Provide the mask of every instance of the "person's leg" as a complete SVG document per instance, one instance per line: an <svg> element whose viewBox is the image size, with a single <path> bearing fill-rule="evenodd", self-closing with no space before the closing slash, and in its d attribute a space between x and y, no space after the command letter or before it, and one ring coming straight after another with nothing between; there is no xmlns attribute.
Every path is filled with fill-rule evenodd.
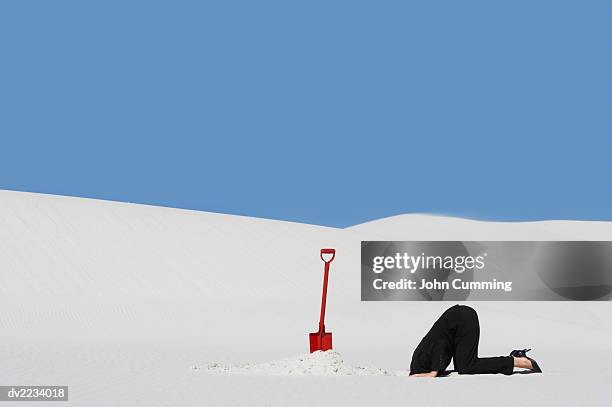
<svg viewBox="0 0 612 407"><path fill-rule="evenodd" d="M509 356L505 357L496 357L478 358L478 351L479 337L480 331L478 317L476 311L469 307L461 306L453 314L453 319L456 319L455 351L454 356L454 362L455 368L459 374L481 374L494 373L513 374L514 358Z"/></svg>

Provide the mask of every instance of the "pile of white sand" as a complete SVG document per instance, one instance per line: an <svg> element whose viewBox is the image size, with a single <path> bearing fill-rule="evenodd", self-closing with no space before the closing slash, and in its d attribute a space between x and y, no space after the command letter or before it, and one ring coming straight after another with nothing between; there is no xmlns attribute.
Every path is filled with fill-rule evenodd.
<svg viewBox="0 0 612 407"><path fill-rule="evenodd" d="M394 374L384 369L368 367L352 366L345 363L340 353L333 350L327 351L317 351L311 354L297 356L264 363L254 364L246 364L234 366L230 366L219 363L212 363L207 365L206 371L212 373L243 374L259 375L282 376L287 376L294 375L301 376L305 375L320 376L347 376L351 375L366 376L388 376ZM201 370L200 366L194 366L194 370Z"/></svg>

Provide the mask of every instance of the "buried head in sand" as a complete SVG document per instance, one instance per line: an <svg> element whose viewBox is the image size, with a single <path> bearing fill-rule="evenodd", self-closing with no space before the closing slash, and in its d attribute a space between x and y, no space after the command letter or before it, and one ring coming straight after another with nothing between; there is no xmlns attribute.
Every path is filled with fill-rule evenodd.
<svg viewBox="0 0 612 407"><path fill-rule="evenodd" d="M421 341L413 353L410 369L410 377L438 377L450 374L446 369L453 358L456 371L460 374L487 374L502 373L510 376L514 371L514 367L528 369L535 374L542 372L536 361L526 356L528 349L511 351L509 356L486 357L482 358L478 357L478 346L480 334L480 327L477 313L473 308L462 305L455 305L444 312Z"/></svg>

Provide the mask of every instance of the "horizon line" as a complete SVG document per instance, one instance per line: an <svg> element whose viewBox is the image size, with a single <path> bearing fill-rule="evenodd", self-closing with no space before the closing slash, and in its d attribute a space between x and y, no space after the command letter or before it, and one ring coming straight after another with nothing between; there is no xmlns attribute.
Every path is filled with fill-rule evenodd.
<svg viewBox="0 0 612 407"><path fill-rule="evenodd" d="M19 189L0 187L0 191L61 197L79 199L99 201L122 204L138 205L159 208L206 213L221 215L242 217L272 221L293 223L305 225L337 229L348 229L366 224L380 221L391 218L411 215L472 221L473 222L498 223L527 223L550 222L603 222L608 223L612 221L603 219L549 218L515 219L493 218L485 218L472 216L435 212L400 212L381 217L374 218L370 218L364 221L344 226L338 226L300 221L294 220L252 215L247 213L228 212L224 212L213 210L207 210L190 207L172 206L147 202L140 202L114 199L92 196L84 196Z"/></svg>

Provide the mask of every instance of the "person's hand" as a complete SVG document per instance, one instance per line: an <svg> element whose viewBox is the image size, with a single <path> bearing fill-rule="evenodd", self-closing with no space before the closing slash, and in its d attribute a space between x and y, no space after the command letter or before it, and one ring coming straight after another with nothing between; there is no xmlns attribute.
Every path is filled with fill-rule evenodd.
<svg viewBox="0 0 612 407"><path fill-rule="evenodd" d="M412 375L409 376L411 377L436 377L438 372L436 371L432 371L428 373L420 373Z"/></svg>

